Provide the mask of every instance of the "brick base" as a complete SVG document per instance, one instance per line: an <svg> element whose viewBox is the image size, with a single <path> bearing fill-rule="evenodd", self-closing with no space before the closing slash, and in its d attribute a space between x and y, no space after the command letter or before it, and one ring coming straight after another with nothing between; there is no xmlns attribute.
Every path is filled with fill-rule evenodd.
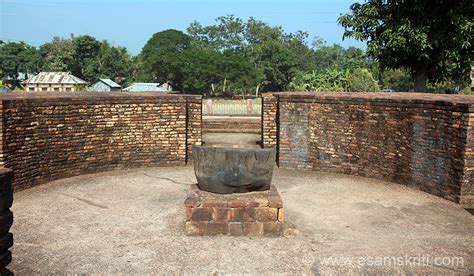
<svg viewBox="0 0 474 276"><path fill-rule="evenodd" d="M185 217L186 215L185 230L187 235L222 235L245 236L283 236L284 216L283 205L282 200L275 186L272 185L269 191L224 195L211 193L200 190L197 185L191 185L185 203Z"/></svg>

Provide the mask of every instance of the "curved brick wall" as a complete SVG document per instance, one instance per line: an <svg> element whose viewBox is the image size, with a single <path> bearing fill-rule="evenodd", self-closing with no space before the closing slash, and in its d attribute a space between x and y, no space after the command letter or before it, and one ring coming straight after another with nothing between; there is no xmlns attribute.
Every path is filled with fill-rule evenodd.
<svg viewBox="0 0 474 276"><path fill-rule="evenodd" d="M474 203L474 96L404 93L265 93L263 107L262 140L265 147L276 146L278 150L278 162L281 167L309 169L357 175L391 181L415 187L450 200L470 205Z"/></svg>
<svg viewBox="0 0 474 276"><path fill-rule="evenodd" d="M1 165L12 169L15 174L13 185L15 189L23 189L44 182L85 173L110 170L127 167L163 165L185 165L192 145L201 143L201 96L151 93L48 93L36 92L34 93L9 93L1 96L2 128L2 149L0 157Z"/></svg>

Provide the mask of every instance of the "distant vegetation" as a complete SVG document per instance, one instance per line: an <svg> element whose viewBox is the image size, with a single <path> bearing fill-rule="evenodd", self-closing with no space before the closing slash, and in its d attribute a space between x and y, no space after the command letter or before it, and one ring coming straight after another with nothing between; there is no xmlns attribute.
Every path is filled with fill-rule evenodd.
<svg viewBox="0 0 474 276"><path fill-rule="evenodd" d="M0 78L13 87L18 87L21 73L35 73L41 71L68 71L89 82L102 78L110 78L123 86L134 82L169 82L175 89L183 92L210 95L257 94L267 91L380 91L384 89L392 91L438 91L457 93L468 86L470 65L472 59L473 23L467 19L466 13L473 10L466 0L459 6L443 6L445 10L434 9L435 3L422 4L418 1L409 7L392 3L383 5L382 0L373 0L363 4L351 5L351 14L341 16L338 21L346 30L345 35L368 41L367 51L354 47L344 48L337 44L327 45L320 37L313 38L310 44L307 32L286 33L280 26L273 26L253 18L244 21L231 15L217 18L214 25L204 26L197 22L190 23L186 33L171 29L155 33L148 41L138 56L131 56L124 47L116 47L87 35L57 38L36 48L22 42L0 43ZM416 12L409 11L416 8L420 10ZM435 29L432 24L439 24Z"/></svg>

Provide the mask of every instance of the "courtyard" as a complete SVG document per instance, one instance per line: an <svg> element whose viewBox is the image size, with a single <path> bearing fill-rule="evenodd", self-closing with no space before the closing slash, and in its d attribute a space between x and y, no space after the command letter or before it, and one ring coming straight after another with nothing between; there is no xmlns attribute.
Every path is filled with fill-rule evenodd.
<svg viewBox="0 0 474 276"><path fill-rule="evenodd" d="M286 228L284 238L215 236L193 237L184 235L183 224L184 212L183 203L188 186L196 182L192 166L183 167L155 167L91 174L58 180L15 193L15 200L12 208L15 218L11 231L16 240L12 248L13 260L9 268L17 274L62 273L180 273L349 273L353 272L384 273L432 272L439 273L468 273L474 270L474 217L460 205L406 186L367 178L322 172L275 169L273 180L284 200ZM417 258L397 266L389 261L380 264L370 262L376 258ZM432 258L442 258L444 264L434 263ZM416 263L422 257L433 263ZM456 257L455 264L447 259Z"/></svg>

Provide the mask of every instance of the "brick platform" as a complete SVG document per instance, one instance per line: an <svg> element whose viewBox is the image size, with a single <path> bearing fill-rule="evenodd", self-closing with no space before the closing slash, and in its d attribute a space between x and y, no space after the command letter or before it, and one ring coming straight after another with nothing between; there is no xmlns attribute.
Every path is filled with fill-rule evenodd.
<svg viewBox="0 0 474 276"><path fill-rule="evenodd" d="M185 217L186 215L185 230L187 235L222 235L245 236L283 236L284 214L282 200L275 186L272 185L269 191L224 195L211 193L199 190L198 185L191 185L185 203Z"/></svg>

